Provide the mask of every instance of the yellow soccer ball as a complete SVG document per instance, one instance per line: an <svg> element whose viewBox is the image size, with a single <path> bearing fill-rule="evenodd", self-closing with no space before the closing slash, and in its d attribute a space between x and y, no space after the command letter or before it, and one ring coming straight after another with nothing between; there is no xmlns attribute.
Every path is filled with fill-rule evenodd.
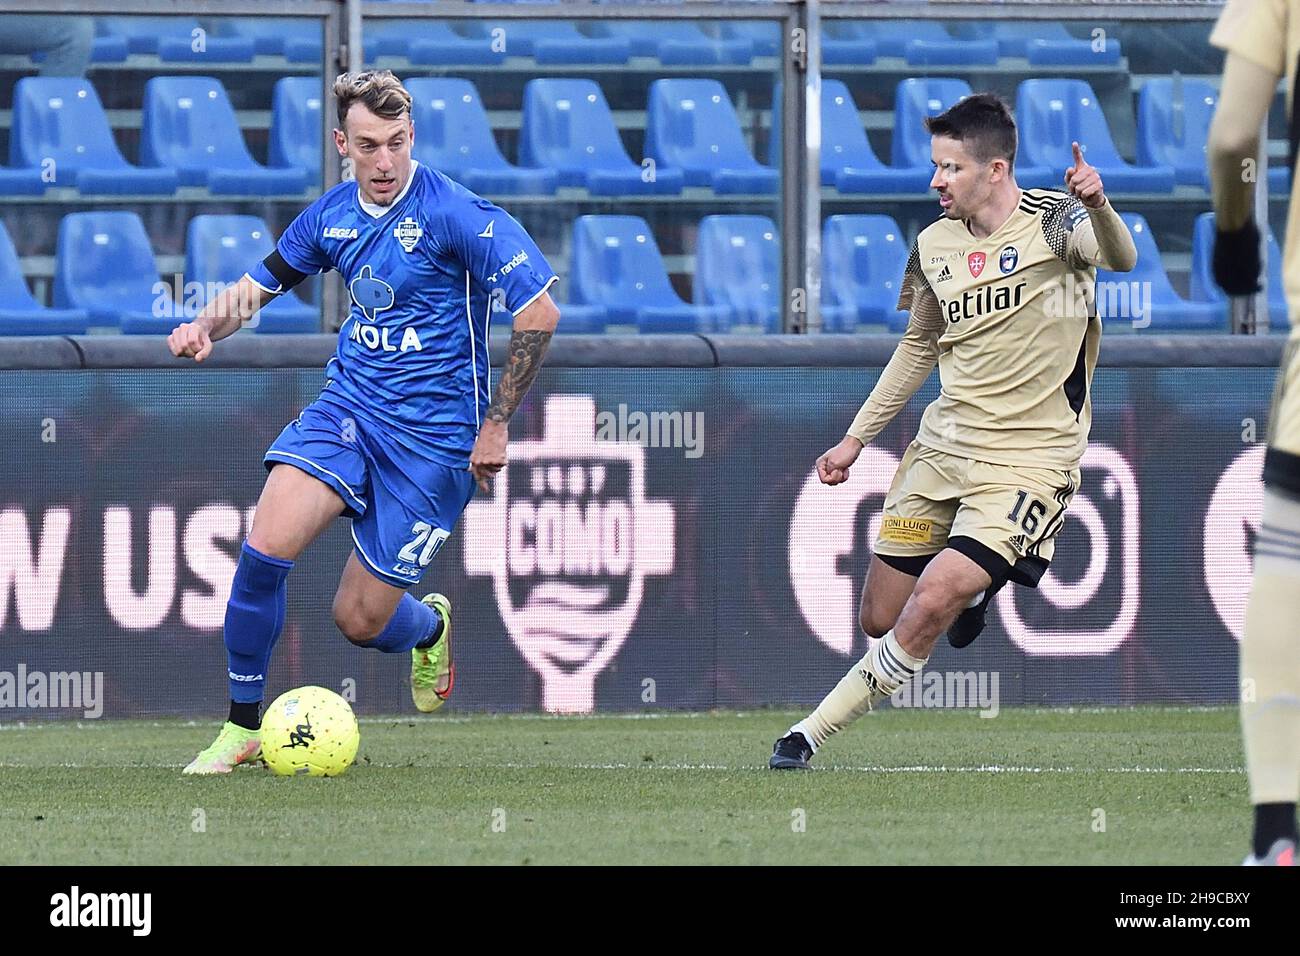
<svg viewBox="0 0 1300 956"><path fill-rule="evenodd" d="M261 721L261 740L262 756L268 766L278 775L336 776L344 772L354 761L360 738L358 723L349 703L333 691L317 686L308 686L289 691L279 696L267 709Z"/></svg>

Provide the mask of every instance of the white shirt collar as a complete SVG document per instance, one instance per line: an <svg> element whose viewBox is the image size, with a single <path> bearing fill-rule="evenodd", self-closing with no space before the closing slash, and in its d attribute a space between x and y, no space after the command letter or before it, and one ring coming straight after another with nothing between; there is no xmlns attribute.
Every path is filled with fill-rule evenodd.
<svg viewBox="0 0 1300 956"><path fill-rule="evenodd" d="M363 200L359 182L357 197L358 204L362 210L374 219L380 218L394 208L405 196L409 190L414 180L419 166L418 161L412 159L410 174L407 182L399 193L390 204L384 205L374 204Z"/></svg>

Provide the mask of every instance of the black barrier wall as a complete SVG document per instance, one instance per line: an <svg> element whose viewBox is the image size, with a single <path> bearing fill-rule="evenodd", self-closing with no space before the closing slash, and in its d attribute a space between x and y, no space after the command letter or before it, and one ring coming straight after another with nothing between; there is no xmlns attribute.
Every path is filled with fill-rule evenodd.
<svg viewBox="0 0 1300 956"><path fill-rule="evenodd" d="M511 464L490 495L479 495L415 592L442 590L455 601L458 678L453 707L472 710L624 711L814 703L867 648L856 622L857 601L884 493L936 383L932 381L864 455L846 485L826 489L812 474L815 457L840 437L879 369L716 367L547 368L512 426ZM172 369L0 372L0 392L9 410L0 486L0 719L161 714L220 715L227 699L221 625L234 562L264 478L260 454L323 383L319 369ZM1273 368L1256 366L1188 369L1103 368L1095 375L1093 440L1052 571L1037 592L1009 588L996 602L988 632L964 652L938 647L929 671L995 683L998 704L1226 703L1236 699L1236 656L1258 515L1264 427ZM364 713L409 712L405 660L355 648L336 633L329 608L351 541L343 519L302 557L290 578L288 620L269 675L270 694L310 682L340 690ZM70 708L55 687L73 673L103 684L99 702ZM907 706L929 706L921 685Z"/></svg>

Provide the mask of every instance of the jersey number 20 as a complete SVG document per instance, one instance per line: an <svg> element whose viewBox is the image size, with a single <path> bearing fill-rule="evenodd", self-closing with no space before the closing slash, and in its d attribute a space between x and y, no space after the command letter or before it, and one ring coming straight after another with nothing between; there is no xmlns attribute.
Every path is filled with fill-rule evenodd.
<svg viewBox="0 0 1300 956"><path fill-rule="evenodd" d="M451 535L449 531L434 528L426 522L416 522L412 527L413 539L399 551L399 558L409 564L417 563L421 567L427 567L436 555L445 541Z"/></svg>

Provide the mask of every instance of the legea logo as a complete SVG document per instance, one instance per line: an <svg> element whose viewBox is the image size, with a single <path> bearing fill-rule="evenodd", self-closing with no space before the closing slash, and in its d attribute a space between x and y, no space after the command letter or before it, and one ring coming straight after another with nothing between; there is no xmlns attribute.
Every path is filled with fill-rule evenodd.
<svg viewBox="0 0 1300 956"><path fill-rule="evenodd" d="M1264 485L1261 480L1265 447L1262 443L1242 451L1228 467L1218 481L1206 512L1204 526L1204 576L1207 589L1217 614L1236 640L1240 641L1243 633L1245 609L1251 584L1254 539L1260 528Z"/></svg>
<svg viewBox="0 0 1300 956"><path fill-rule="evenodd" d="M674 515L671 503L645 498L645 450L639 443L595 441L595 400L585 396L554 396L546 402L543 440L511 442L509 465L497 476L492 499L470 503L464 517L466 571L470 575L491 575L500 614L514 644L543 682L543 708L549 712L584 713L594 709L594 681L625 641L640 609L647 575L671 573L674 565Z"/></svg>

